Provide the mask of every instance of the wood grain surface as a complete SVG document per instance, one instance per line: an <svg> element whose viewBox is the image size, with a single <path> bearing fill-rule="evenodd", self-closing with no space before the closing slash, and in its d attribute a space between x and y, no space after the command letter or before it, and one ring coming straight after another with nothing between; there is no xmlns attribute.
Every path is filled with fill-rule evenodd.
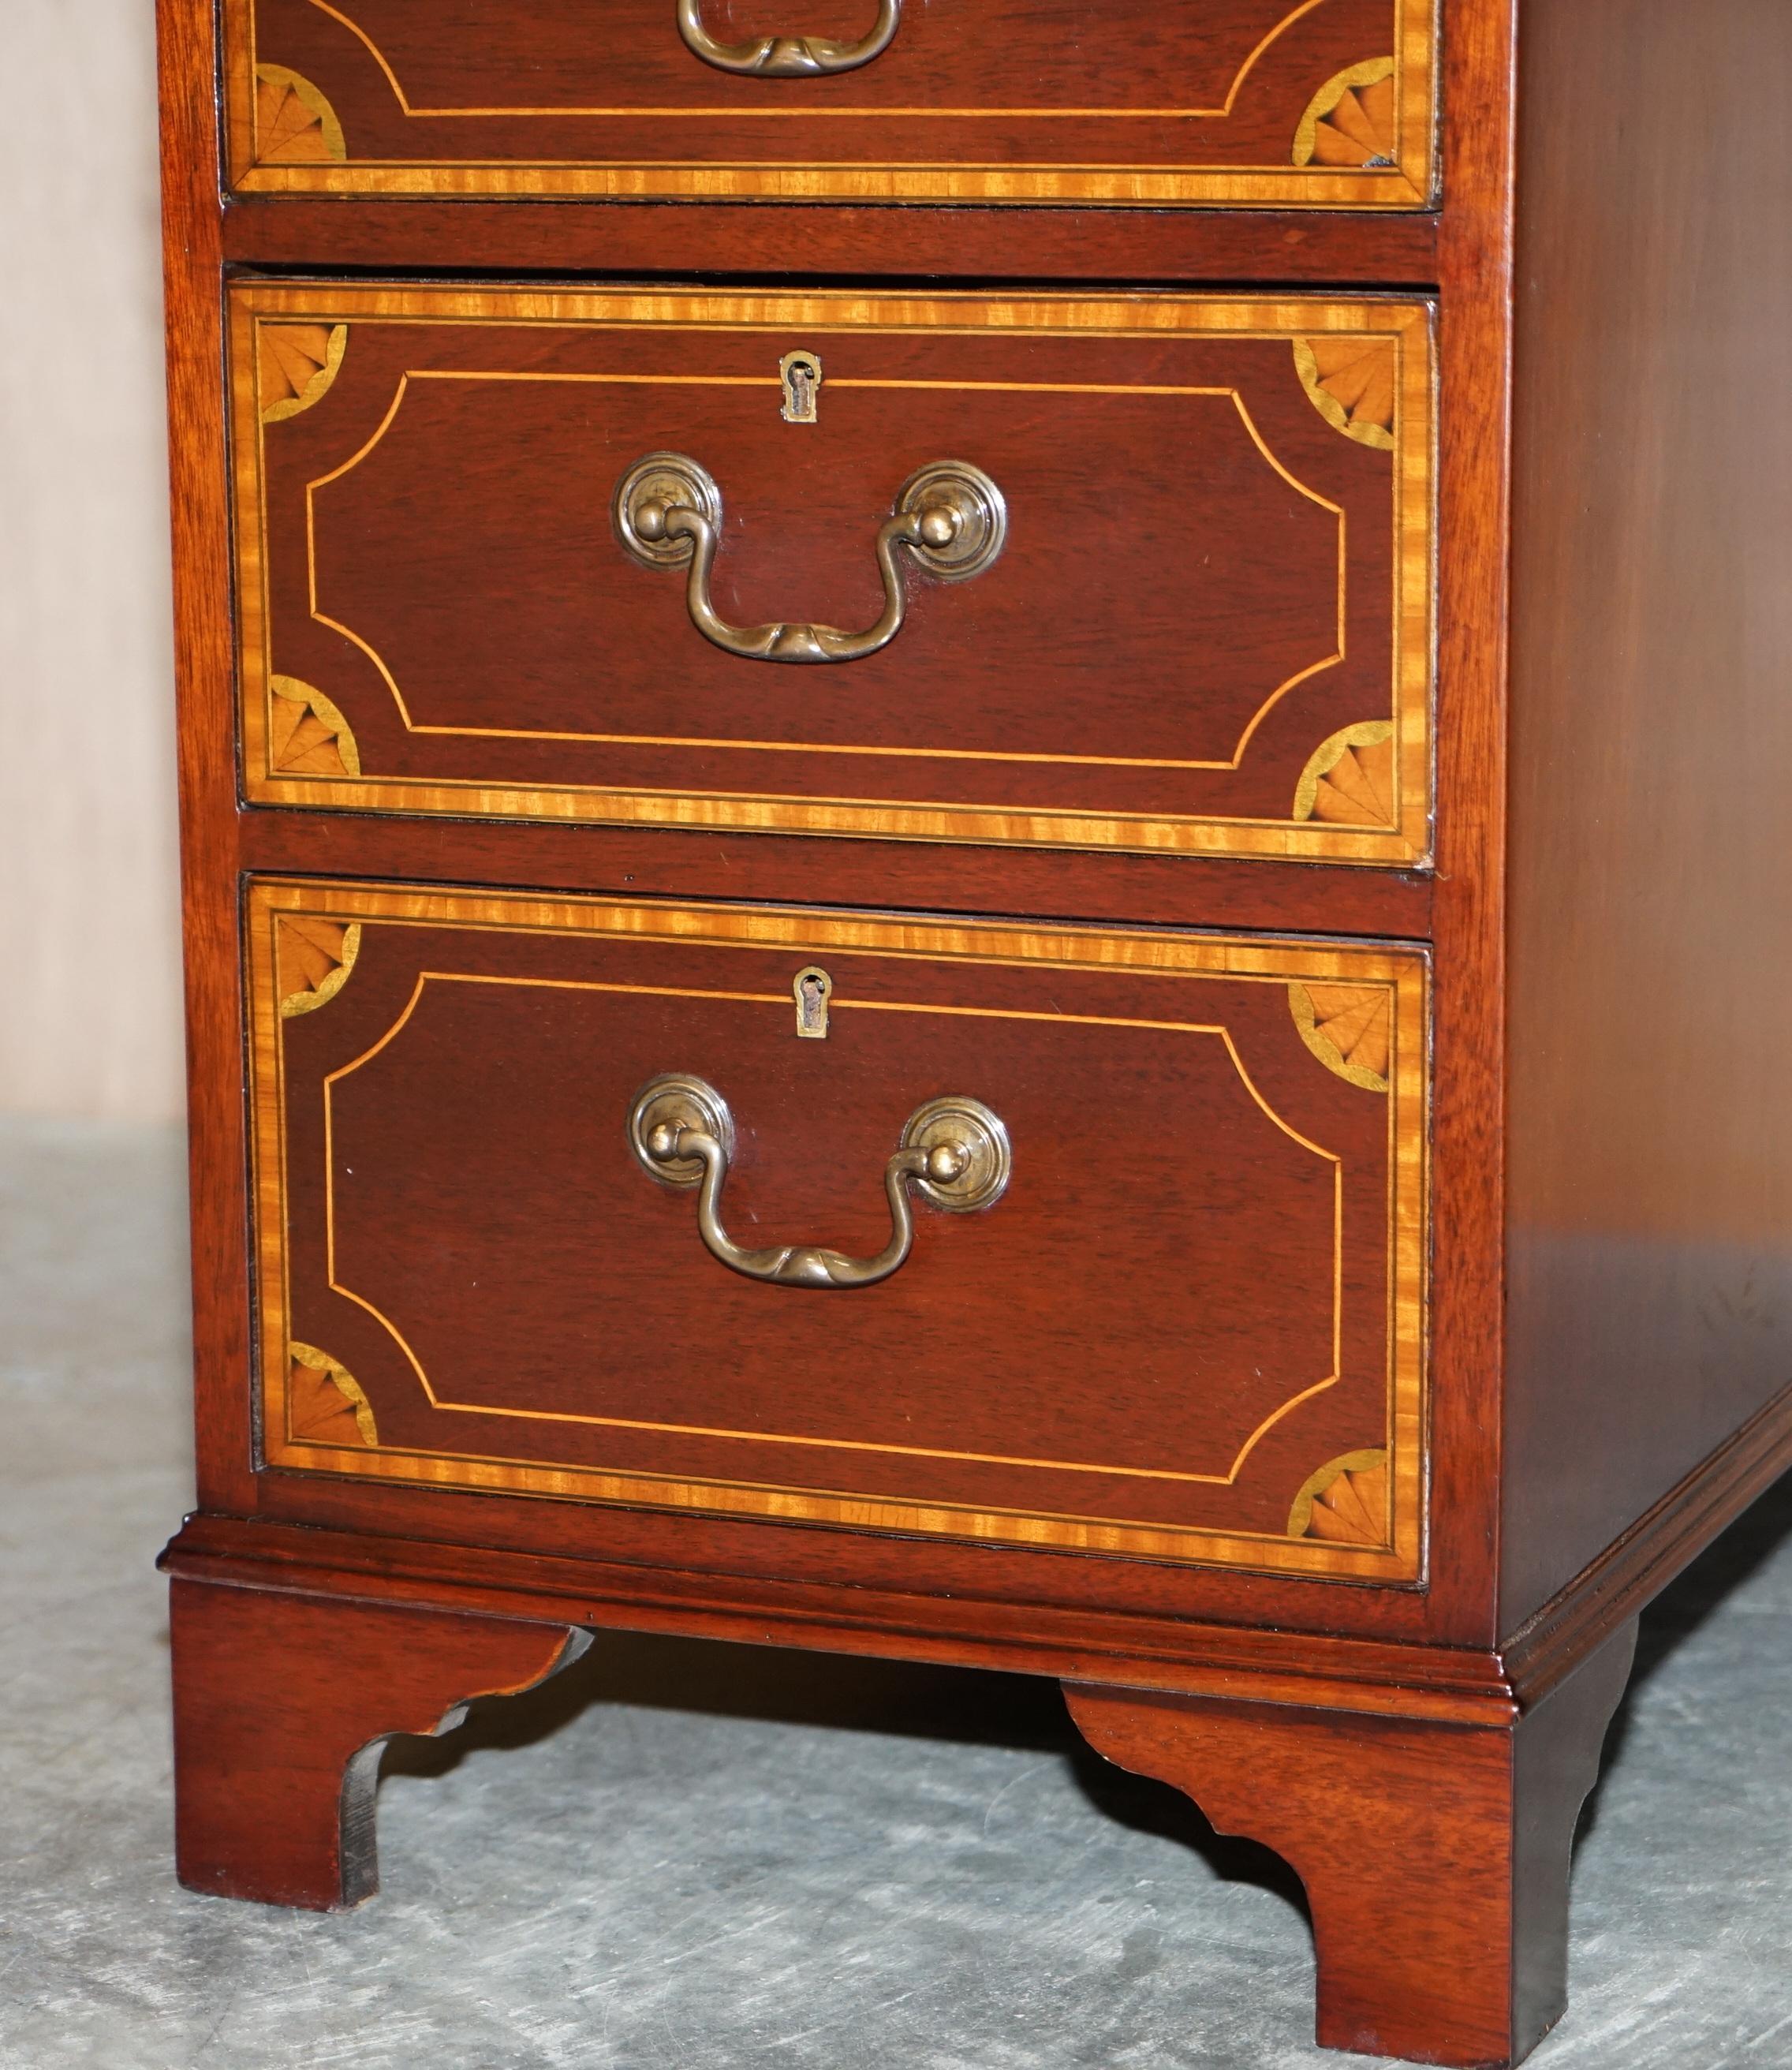
<svg viewBox="0 0 1792 2070"><path fill-rule="evenodd" d="M792 1553L791 1535L738 1520L525 1503L314 1476L264 1475L263 1516L190 1517L160 1561L170 1573L293 1593L411 1603L424 1607L1013 1670L1082 1683L1501 1727L1535 1708L1603 1647L1792 1460L1792 1389L1786 1391L1497 1647L1440 1642L1426 1593L1079 1557L1049 1560L1004 1548L829 1533L808 1561Z"/></svg>
<svg viewBox="0 0 1792 2070"><path fill-rule="evenodd" d="M1243 872L1217 861L563 827L239 809L229 762L230 666L211 657L232 609L227 571L217 556L225 510L221 429L203 340L217 317L218 198L209 185L211 18L189 0L167 0L164 73L178 137L167 223L170 308L182 377L171 391L181 481L182 681L195 1097L194 1160L202 1499L210 1511L489 1548L700 1565L741 1578L786 1573L996 1600L1099 1602L1116 1613L1270 1619L1290 1628L1490 1641L1493 1613L1485 1584L1498 1368L1485 1356L1487 1307L1497 1310L1498 1270L1472 1236L1496 1188L1484 1158L1498 1154L1496 1007L1483 955L1498 901L1485 865L1496 827L1481 808L1484 743L1498 731L1499 657L1477 629L1502 607L1497 536L1504 161L1497 125L1449 133L1454 194L1434 249L1455 315L1440 341L1442 373L1464 432L1443 452L1439 491L1454 542L1438 570L1452 733L1441 745L1447 880L1435 889L1414 874L1258 861ZM1435 1355L1451 1381L1433 1397L1434 1469L1452 1522L1430 1548L1430 1591L1337 1588L1294 1577L1031 1555L1023 1549L785 1529L758 1520L523 1501L342 1476L258 1471L244 1326L251 1298L241 1242L241 1030L235 965L238 872L313 870L331 863L399 880L578 886L629 894L647 884L683 898L759 886L761 897L986 910L1424 936L1441 892L1440 932L1459 947L1438 988L1439 1092L1465 1092L1440 1118L1453 1149L1438 1168L1438 1205L1463 1239L1448 1246L1435 1288L1469 1327L1439 1332ZM333 214L332 240L313 246L315 264L351 250L362 224L391 240L412 219L416 243L386 248L426 256L452 210L361 202ZM1458 93L1500 91L1504 10L1478 0L1460 10L1450 61ZM1144 278L1208 248L1225 264L1242 248L1228 219L1163 217L1135 253ZM1360 275L1402 226L1314 217L1311 236ZM605 215L518 205L517 234L545 252ZM721 216L690 216L710 271L727 264ZM1061 255L1105 219L1045 218ZM1307 237L1288 217L1257 218L1280 243ZM1189 243L1183 225L1205 225L1209 247ZM329 405L329 396L286 427L298 431ZM1100 247L1088 241L1073 263L1086 272Z"/></svg>
<svg viewBox="0 0 1792 2070"><path fill-rule="evenodd" d="M170 1589L174 1670L177 1864L181 1882L198 1892L317 1910L346 1908L373 1895L378 1886L373 1810L381 1743L395 1732L433 1734L475 1696L514 1692L544 1679L583 1643L562 1626L211 1586L176 1578Z"/></svg>
<svg viewBox="0 0 1792 2070"><path fill-rule="evenodd" d="M1430 1582L1438 1600L1462 1606L1458 1634L1494 1642L1500 1633L1488 1574L1497 1552L1500 1397L1504 1323L1502 1211L1505 1142L1505 630L1510 603L1509 399L1512 280L1512 178L1517 118L1512 84L1516 8L1512 0L1479 0L1453 8L1446 56L1446 94L1454 107L1475 108L1475 120L1446 125L1443 179L1451 198L1441 229L1439 359L1439 535L1448 545L1439 562L1437 887L1432 917L1437 963L1432 1137L1438 1243L1432 1282L1433 1514L1450 1520L1431 1544Z"/></svg>
<svg viewBox="0 0 1792 2070"><path fill-rule="evenodd" d="M1123 1767L1167 1781L1190 1794L1223 1833L1247 1835L1273 1847L1299 1875L1311 1908L1319 1974L1317 2038L1322 2047L1478 2070L1518 2062L1559 2018L1566 2004L1569 1862L1576 1819L1596 1777L1605 1732L1629 1675L1637 1634L1634 1621L1539 1705L1507 1727L1479 1728L1267 1704L1144 1696L1070 1685L1071 1716L1098 1750Z"/></svg>
<svg viewBox="0 0 1792 2070"><path fill-rule="evenodd" d="M243 869L276 872L298 866L321 875L474 885L515 884L662 898L726 896L759 902L980 915L1002 912L1125 924L1224 927L1263 932L1317 931L1422 941L1429 935L1436 886L1430 873L1260 861L1242 869L1229 858L1071 851L967 844L896 844L863 839L515 820L463 821L447 816L330 813L305 808L255 808L238 816L234 842Z"/></svg>
<svg viewBox="0 0 1792 2070"><path fill-rule="evenodd" d="M1429 853L1432 376L1426 309L1412 302L505 292L255 286L232 295L239 569L248 793L272 801L1412 864ZM871 546L904 478L931 461L962 456L994 477L1009 503L1009 539L995 566L957 584L905 571L909 621L883 653L827 669L773 666L719 651L690 624L680 572L642 568L612 534L615 485L645 454L689 452L715 477L724 504L714 600L730 620L870 624L883 600ZM783 421L779 360L805 342L824 362L816 424ZM295 698L321 712L338 750L323 760L293 751L285 718ZM1377 767L1347 791L1348 742Z"/></svg>
<svg viewBox="0 0 1792 2070"><path fill-rule="evenodd" d="M1761 0L1712 0L1694 17L1651 9L1647 33L1610 0L1538 0L1525 11L1521 234L1527 256L1518 310L1512 745L1510 1317L1502 1591L1506 1624L1524 1618L1660 1493L1786 1388L1792 1368L1792 994L1783 945L1792 927L1781 776L1792 755L1786 657L1792 648L1792 598L1782 545L1792 526L1792 403L1784 380L1756 380L1761 342L1792 324L1792 174L1782 154L1760 159L1738 115L1792 86L1792 17ZM1599 129L1696 75L1683 144L1697 182L1622 178L1592 141ZM1674 410L1639 408L1639 398L1673 393Z"/></svg>
<svg viewBox="0 0 1792 2070"><path fill-rule="evenodd" d="M890 46L869 65L833 78L736 77L705 63L680 40L673 8L656 0L611 0L599 15L571 1L466 0L451 18L419 0L231 0L225 10L231 180L242 190L301 193L789 198L1393 208L1424 207L1433 192L1434 26L1428 0L1221 0L1169 13L1140 0L939 0L910 7ZM705 0L703 27L723 43L783 34L857 39L874 18L869 0Z"/></svg>
<svg viewBox="0 0 1792 2070"><path fill-rule="evenodd" d="M891 237L889 206L784 202L611 202L601 207L570 208L550 202L358 196L350 210L331 196L233 194L223 215L223 252L231 264L313 271L324 262L390 277L427 251L432 269L505 276L608 274L624 280L788 280L795 253L813 284L944 280L1180 285L1254 283L1413 289L1438 281L1441 213L1059 207L1023 210L985 205L904 205L899 238Z"/></svg>
<svg viewBox="0 0 1792 2070"><path fill-rule="evenodd" d="M252 1317L247 1247L246 1073L234 849L236 838L235 666L225 392L219 333L221 256L214 27L211 10L186 0L158 0L173 579L186 1017L190 1227L193 1273L196 1465L201 1496L242 1513L253 1507L252 1457L242 1434Z"/></svg>
<svg viewBox="0 0 1792 2070"><path fill-rule="evenodd" d="M885 922L828 916L271 884L251 897L264 1349L263 1444L270 1464L418 1480L1400 1580L1417 1575L1421 1538L1425 1000L1423 961L1409 951ZM870 1256L890 1233L881 1174L906 1115L930 1098L962 1092L992 1105L1016 1143L1016 1176L999 1202L964 1220L924 1213L914 1256L882 1286L826 1295L752 1282L723 1269L698 1242L692 1197L657 1187L629 1148L624 1123L636 1090L669 1070L697 1074L730 1100L739 1135L723 1208L751 1243L816 1242ZM834 980L826 1040L796 1037L792 977L820 963ZM370 1414L319 1430L312 1372L337 1367ZM1348 1465L1375 1491L1343 1510Z"/></svg>
<svg viewBox="0 0 1792 2070"><path fill-rule="evenodd" d="M1054 1674L1098 1745L1285 1854L1313 1900L1325 2043L1459 2064L1514 2062L1561 2010L1567 1845L1642 1606L1788 1459L1783 989L1764 964L1786 876L1775 848L1784 411L1758 370L1783 321L1786 174L1739 120L1789 54L1779 10L1733 0L1691 18L1545 0L1408 6L1375 0L1109 9L1096 112L1082 0L934 0L862 73L821 83L728 80L682 51L660 0L617 0L608 51L567 5L233 0L224 9L230 197L219 199L212 19L198 0L162 0L190 1001L202 1508L166 1556L182 1588L243 1601L177 1659L191 1715L229 1728L188 1781L214 1884L328 1903L358 1885L325 1782L399 1714L378 1702L366 1618L407 1619L401 1693L509 1685L508 1622L542 1671L555 1634L607 1623ZM833 672L730 665L697 638L677 582L617 559L608 497L640 452L700 444L726 499L717 602L737 619L869 617L871 533L910 466L962 455L998 476L1015 518L1008 553L975 584L923 588L888 655ZM722 1208L743 1239L875 1250L889 1228L877 1177L906 1114L941 1091L988 1099L1014 1134L1011 1191L975 1219L923 1213L908 1263L863 1295L766 1289L729 1274L627 1148L621 1116L643 1078L697 1069L734 1103L739 1149ZM350 1668L310 1768L270 1700L220 1690L220 1664L315 1661L338 1643ZM861 33L860 1L705 0L717 34ZM1340 659L1307 675L1321 578L1315 493L1344 536ZM780 422L775 362L800 346L825 364L817 425ZM1639 108L1686 107L1687 153L1614 150ZM835 980L826 1041L798 1040L789 982L809 962ZM256 1860L273 1777L299 1770L302 1804ZM1229 113L1150 113L1167 76ZM232 598L224 345L239 525Z"/></svg>
<svg viewBox="0 0 1792 2070"><path fill-rule="evenodd" d="M1487 1357L1487 1314L1498 1311L1498 1265L1475 1235L1498 1188L1498 1001L1485 951L1497 938L1497 822L1483 808L1486 748L1498 733L1499 652L1479 630L1504 608L1499 537L1505 162L1497 125L1450 132L1453 187L1436 249L1454 316L1440 338L1440 372L1459 428L1442 453L1439 491L1452 544L1438 569L1450 733L1440 746L1446 879L1434 889L1410 873L1258 862L1244 872L1216 861L710 835L239 809L228 760L214 751L230 724L229 671L208 658L231 609L227 574L215 558L224 507L219 412L211 405L202 337L217 317L218 199L207 185L210 20L186 0L170 0L164 44L166 74L185 143L169 216L170 309L191 377L176 382L174 426L185 482L182 637L188 864L194 914L196 1215L206 1267L198 1278L203 1499L212 1511L530 1551L699 1563L742 1577L794 1569L880 1585L1103 1603L1117 1611L1267 1618L1300 1628L1491 1642L1493 1610L1486 1586L1498 1364ZM237 873L251 863L272 873L335 866L405 880L579 886L630 894L645 884L684 898L748 888L810 904L890 902L968 913L980 910L1424 935L1433 918L1453 951L1438 986L1438 1206L1454 1231L1434 1287L1465 1328L1436 1331L1435 1356L1450 1382L1433 1394L1433 1469L1451 1522L1429 1550L1430 1591L1338 1589L1290 1577L1030 1556L1025 1550L787 1530L752 1520L534 1503L342 1476L258 1471L243 1321L250 1299L240 1242L240 1029L234 973ZM1503 10L1478 1L1461 10L1450 58L1459 93L1502 92ZM1315 221L1358 270L1394 223ZM356 223L399 221L358 202L334 218L352 244ZM575 214L518 205L519 235ZM443 216L417 206L415 255L428 254ZM329 407L333 392L284 427L296 433ZM710 217L708 255L725 264L718 219ZM1164 218L1164 252L1182 250L1176 218ZM1299 235L1286 218L1264 217L1279 239ZM1315 429L1356 449L1315 415Z"/></svg>

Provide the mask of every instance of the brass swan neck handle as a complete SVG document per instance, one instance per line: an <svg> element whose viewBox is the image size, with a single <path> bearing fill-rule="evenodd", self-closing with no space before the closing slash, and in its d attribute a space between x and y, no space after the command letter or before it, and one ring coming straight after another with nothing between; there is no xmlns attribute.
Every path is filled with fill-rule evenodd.
<svg viewBox="0 0 1792 2070"><path fill-rule="evenodd" d="M914 1236L911 1188L947 1212L967 1213L994 1203L1008 1184L1012 1157L1005 1127L988 1107L969 1097L948 1096L928 1102L910 1117L883 1176L893 1225L890 1242L873 1258L855 1258L829 1248L799 1245L746 1249L728 1235L721 1220L721 1197L734 1151L732 1116L722 1096L702 1078L670 1074L650 1081L636 1097L628 1117L628 1139L637 1158L654 1178L669 1187L698 1188L698 1229L706 1250L722 1264L750 1278L778 1286L826 1290L865 1287L886 1279L907 1260Z"/></svg>
<svg viewBox="0 0 1792 2070"><path fill-rule="evenodd" d="M677 0L677 17L680 36L692 52L706 63L726 72L765 78L816 77L845 73L868 63L883 52L894 38L899 22L902 0L879 0L874 26L864 38L851 42L816 37L767 35L738 43L723 43L709 34L702 19L702 0Z"/></svg>
<svg viewBox="0 0 1792 2070"><path fill-rule="evenodd" d="M616 489L612 510L619 538L633 558L655 569L687 568L686 596L689 616L704 636L724 651L743 658L790 664L837 663L864 659L890 644L906 622L906 593L897 550L902 547L937 580L962 581L978 575L996 558L1006 542L1006 501L992 479L968 462L941 461L916 471L898 491L893 514L879 527L874 546L885 594L884 610L874 624L860 632L800 621L734 627L717 613L711 598L711 580L722 524L722 492L706 469L685 455L661 452L648 456L626 472Z"/></svg>

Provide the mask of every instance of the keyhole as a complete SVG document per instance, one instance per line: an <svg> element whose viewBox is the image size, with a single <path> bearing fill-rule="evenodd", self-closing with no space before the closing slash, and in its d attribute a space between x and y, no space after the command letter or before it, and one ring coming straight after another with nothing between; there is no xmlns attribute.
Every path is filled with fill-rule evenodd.
<svg viewBox="0 0 1792 2070"><path fill-rule="evenodd" d="M818 967L809 967L799 972L792 982L796 1010L796 1032L800 1038L820 1040L828 1037L828 1004L833 982L828 973Z"/></svg>
<svg viewBox="0 0 1792 2070"><path fill-rule="evenodd" d="M785 394L781 413L785 421L793 423L817 422L819 390L823 377L819 356L806 350L791 353L782 358L779 366Z"/></svg>

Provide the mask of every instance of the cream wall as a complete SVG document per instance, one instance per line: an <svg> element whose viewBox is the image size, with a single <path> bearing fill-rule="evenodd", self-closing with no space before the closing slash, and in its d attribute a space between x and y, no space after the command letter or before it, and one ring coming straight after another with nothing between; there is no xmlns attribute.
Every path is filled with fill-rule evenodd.
<svg viewBox="0 0 1792 2070"><path fill-rule="evenodd" d="M0 127L0 1110L166 1118L180 1108L179 980L155 150L153 0L2 0L7 118Z"/></svg>

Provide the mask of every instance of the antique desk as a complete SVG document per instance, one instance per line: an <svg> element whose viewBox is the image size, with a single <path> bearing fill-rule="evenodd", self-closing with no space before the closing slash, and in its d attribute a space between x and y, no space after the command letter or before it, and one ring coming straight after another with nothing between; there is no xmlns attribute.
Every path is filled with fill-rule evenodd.
<svg viewBox="0 0 1792 2070"><path fill-rule="evenodd" d="M1312 1901L1323 2042L1454 2065L1516 2060L1563 2009L1568 1851L1644 1604L1792 1455L1792 1114L1782 793L1792 748L1786 536L1788 173L1750 99L1792 59L1792 14L1754 0L162 0L166 227L191 1070L200 1506L165 1556L174 1582L180 1875L195 1889L321 1908L370 1894L378 1744L548 1674L592 1632L620 1626L996 1667L1057 1678L1092 1744L1285 1855Z"/></svg>

